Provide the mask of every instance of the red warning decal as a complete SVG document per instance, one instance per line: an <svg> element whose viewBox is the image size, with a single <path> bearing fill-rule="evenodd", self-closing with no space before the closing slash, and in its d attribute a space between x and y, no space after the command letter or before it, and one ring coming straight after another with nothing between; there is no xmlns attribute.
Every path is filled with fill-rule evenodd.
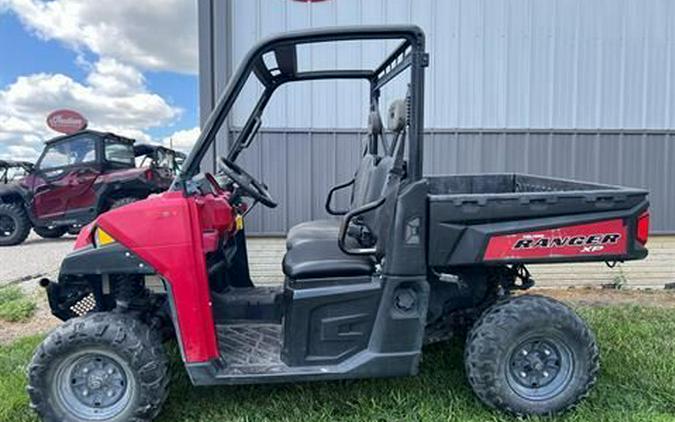
<svg viewBox="0 0 675 422"><path fill-rule="evenodd" d="M616 219L586 224L560 227L552 229L495 236L490 239L483 260L502 260L548 258L595 255L621 255L627 252L627 230L622 219Z"/></svg>

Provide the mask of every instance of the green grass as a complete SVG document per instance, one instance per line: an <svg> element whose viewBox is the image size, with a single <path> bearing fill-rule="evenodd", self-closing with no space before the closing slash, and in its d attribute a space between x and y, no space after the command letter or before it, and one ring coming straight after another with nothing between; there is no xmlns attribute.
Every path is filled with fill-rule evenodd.
<svg viewBox="0 0 675 422"><path fill-rule="evenodd" d="M0 320L11 322L19 322L28 320L32 317L37 307L35 301L26 296L18 287L5 287L0 289Z"/></svg>
<svg viewBox="0 0 675 422"><path fill-rule="evenodd" d="M163 422L290 421L516 421L502 413L488 410L473 395L463 376L461 344L454 342L426 349L420 376L411 378L238 387L196 388L191 385L173 349L171 393L158 420ZM602 369L599 382L589 398L576 410L555 418L528 419L533 421L602 422L630 421L665 422L675 421L675 312L671 309L628 307L605 307L601 308L581 308L580 312L595 330L601 347ZM24 391L25 365L40 339L32 337L0 349L0 421L24 422L36 420L27 406L27 397Z"/></svg>

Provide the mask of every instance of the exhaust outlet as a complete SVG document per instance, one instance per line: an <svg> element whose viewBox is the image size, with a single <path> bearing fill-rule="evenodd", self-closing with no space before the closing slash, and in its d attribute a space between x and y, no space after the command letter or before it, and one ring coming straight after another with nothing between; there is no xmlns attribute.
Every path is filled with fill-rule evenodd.
<svg viewBox="0 0 675 422"><path fill-rule="evenodd" d="M39 286L40 286L43 288L47 288L51 282L48 278L41 278L38 282Z"/></svg>

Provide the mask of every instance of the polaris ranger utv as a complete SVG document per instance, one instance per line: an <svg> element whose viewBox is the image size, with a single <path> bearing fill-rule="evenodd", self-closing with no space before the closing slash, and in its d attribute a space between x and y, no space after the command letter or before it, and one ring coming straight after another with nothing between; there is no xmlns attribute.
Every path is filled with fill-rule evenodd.
<svg viewBox="0 0 675 422"><path fill-rule="evenodd" d="M80 227L90 222L101 213L168 189L174 177L173 173L155 167L144 169L135 167L134 140L109 133L104 133L91 130L86 130L49 140L36 164L26 177L16 179L10 183L0 184L0 246L16 245L24 241L32 228L42 238L59 238L67 232L77 233Z"/></svg>
<svg viewBox="0 0 675 422"><path fill-rule="evenodd" d="M174 336L191 381L196 385L272 383L416 375L425 344L441 341L468 328L465 353L467 379L480 399L488 405L518 415L555 413L571 408L588 393L598 374L599 356L594 336L581 318L563 304L541 296L509 295L534 283L525 265L556 262L620 261L642 259L647 255L648 207L646 191L518 174L423 176L423 115L424 69L428 64L423 31L411 25L314 30L284 34L262 41L249 52L222 95L170 191L103 214L81 231L73 252L64 259L57 281L43 280L53 313L64 321L38 348L29 367L29 390L32 406L45 421L146 421L157 417L169 387L168 363L161 341ZM285 278L278 288L254 287L249 275L243 215L248 208L245 197L273 209L277 204L265 185L236 163L239 155L252 143L266 105L277 88L285 83L326 79L362 79L370 82L370 108L367 144L354 179L331 189L325 208L340 219L305 222L290 231L282 265ZM304 71L297 66L297 47L324 41L377 40L401 41L376 69ZM256 77L265 87L242 130L233 139L216 175L200 171L200 165L248 78ZM378 104L382 88L398 76L407 78L400 100L393 101L387 112L388 130L383 130ZM351 209L334 210L333 193L352 186Z"/></svg>

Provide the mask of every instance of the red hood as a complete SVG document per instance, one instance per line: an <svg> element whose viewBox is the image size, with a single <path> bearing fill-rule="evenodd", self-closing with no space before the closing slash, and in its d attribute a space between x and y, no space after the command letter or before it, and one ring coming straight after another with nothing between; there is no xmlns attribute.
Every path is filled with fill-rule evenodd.
<svg viewBox="0 0 675 422"><path fill-rule="evenodd" d="M205 362L218 357L218 353L208 285L208 277L205 255L218 239L226 236L236 228L234 211L228 201L229 194L185 197L182 192L170 191L103 213L94 223L109 234L132 253L149 265L170 284L181 336L181 341L187 362ZM91 225L87 227L78 239L78 244L91 243Z"/></svg>

